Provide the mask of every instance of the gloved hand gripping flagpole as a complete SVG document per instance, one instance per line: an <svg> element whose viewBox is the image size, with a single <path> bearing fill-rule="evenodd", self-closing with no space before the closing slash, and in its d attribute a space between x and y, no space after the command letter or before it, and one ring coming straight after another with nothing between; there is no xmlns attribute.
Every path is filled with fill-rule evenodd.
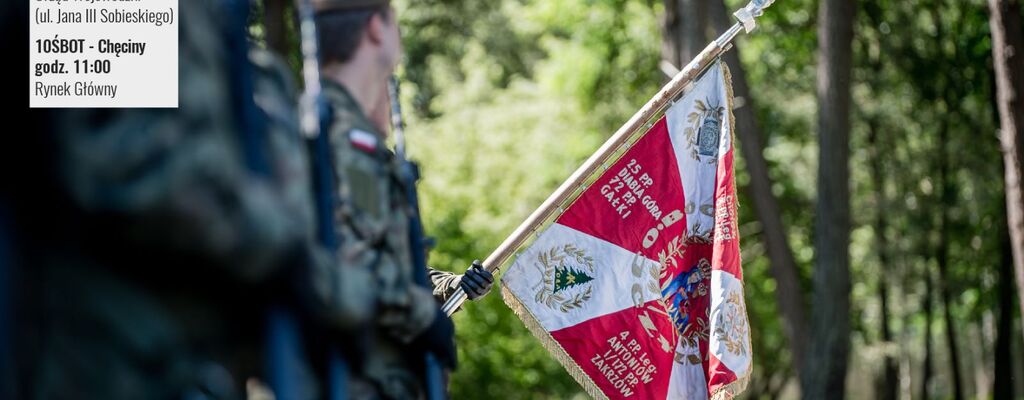
<svg viewBox="0 0 1024 400"><path fill-rule="evenodd" d="M491 253L483 263L484 268L493 273L512 257L524 242L573 199L584 186L586 179L591 176L610 161L613 154L636 132L645 127L650 120L667 106L716 59L731 47L732 40L742 31L751 32L757 27L755 19L763 14L764 9L770 6L776 0L752 0L748 5L734 14L739 21L709 45L678 73L613 135L551 195L508 237ZM450 316L468 299L467 295L461 288L444 303L442 310Z"/></svg>

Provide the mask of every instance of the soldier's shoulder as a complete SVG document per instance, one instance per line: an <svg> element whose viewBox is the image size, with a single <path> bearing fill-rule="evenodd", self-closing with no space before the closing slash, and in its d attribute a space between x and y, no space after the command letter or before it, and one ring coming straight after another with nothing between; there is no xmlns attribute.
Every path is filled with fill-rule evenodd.
<svg viewBox="0 0 1024 400"><path fill-rule="evenodd" d="M357 115L353 115L356 110L336 110L330 130L330 135L335 147L343 148L348 152L364 157L380 158L385 148L383 140L373 127L367 124Z"/></svg>

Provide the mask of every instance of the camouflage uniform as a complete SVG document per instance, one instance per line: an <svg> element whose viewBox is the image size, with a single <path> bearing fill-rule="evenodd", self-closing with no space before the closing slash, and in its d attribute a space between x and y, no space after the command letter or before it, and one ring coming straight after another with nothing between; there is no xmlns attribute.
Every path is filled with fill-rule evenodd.
<svg viewBox="0 0 1024 400"><path fill-rule="evenodd" d="M428 271L428 277L431 283L433 295L438 302L443 304L445 302L460 289L460 281L461 275L431 268Z"/></svg>
<svg viewBox="0 0 1024 400"><path fill-rule="evenodd" d="M303 220L308 221L309 237L316 237L315 208L312 197L313 191L310 156L306 142L299 127L299 116L296 108L297 90L288 66L279 56L265 49L253 48L250 52L250 59L255 67L254 94L256 105L266 114L268 138L276 154L287 155L280 158L278 171L286 184L284 194L291 203L309 205L301 209ZM363 329L373 313L376 298L374 281L368 272L355 266L341 264L340 259L319 245L312 245L309 254L315 258L310 276L314 298L321 303L315 311L321 322L326 322L330 332L321 330L309 332L315 340L306 340L306 359L315 362L322 361L327 351L321 340L326 337L339 338L339 332L345 338L335 343L348 344L357 329ZM323 398L327 383L317 380L310 368L301 368L290 375L302 381L298 384L301 398ZM325 376L324 371L320 371L320 376Z"/></svg>
<svg viewBox="0 0 1024 400"><path fill-rule="evenodd" d="M254 92L256 105L267 115L268 139L276 153L284 156L278 158L278 171L285 185L283 192L289 203L305 205L299 209L304 225L310 229L307 233L311 238L316 236L314 217L313 194L310 160L305 141L300 131L296 106L297 92L289 68L279 56L265 49L255 48L250 51L250 58L256 71ZM323 302L322 315L333 327L346 330L355 329L366 323L373 313L375 298L375 281L367 269L356 265L344 265L338 257L330 254L319 245L312 245L309 254L317 259L311 263L313 269L311 283L318 299Z"/></svg>
<svg viewBox="0 0 1024 400"><path fill-rule="evenodd" d="M334 112L334 119L330 131L336 168L343 201L336 218L338 231L342 237L342 256L345 263L366 266L373 271L378 283L378 307L376 344L369 352L365 374L375 389L357 389L354 398L377 397L403 399L420 397L422 392L414 365L405 349L409 342L428 327L437 315L438 305L429 291L414 283L408 229L411 212L403 187L397 159L385 146L382 137L346 89L334 82L324 80L324 93Z"/></svg>
<svg viewBox="0 0 1024 400"><path fill-rule="evenodd" d="M246 166L235 94L230 84L235 73L223 27L226 10L218 0L180 2L179 109L117 110L70 110L53 113L55 208L40 211L42 228L30 233L33 246L26 258L26 283L32 287L19 294L19 315L27 317L18 335L20 381L26 398L140 399L145 398L240 398L243 378L261 375L265 303L299 270L333 274L336 268L312 244L308 192L303 196L302 180L289 179L305 173L296 169L296 147L264 138L258 145L269 154L271 176L254 175ZM338 293L325 293L324 304L337 304ZM361 305L343 304L341 310L359 309Z"/></svg>

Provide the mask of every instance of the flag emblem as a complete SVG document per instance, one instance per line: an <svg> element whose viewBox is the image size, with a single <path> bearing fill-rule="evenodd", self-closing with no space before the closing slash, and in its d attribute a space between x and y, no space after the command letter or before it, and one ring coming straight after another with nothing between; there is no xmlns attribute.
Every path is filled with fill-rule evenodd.
<svg viewBox="0 0 1024 400"><path fill-rule="evenodd" d="M714 108L706 113L706 116L700 129L700 133L698 139L699 148L698 153L703 156L717 157L718 144L720 128L720 108Z"/></svg>
<svg viewBox="0 0 1024 400"><path fill-rule="evenodd" d="M594 279L594 260L581 249L571 244L553 247L537 256L537 264L542 271L543 280L536 294L536 301L550 308L564 313L579 308L592 297L593 289L591 284Z"/></svg>

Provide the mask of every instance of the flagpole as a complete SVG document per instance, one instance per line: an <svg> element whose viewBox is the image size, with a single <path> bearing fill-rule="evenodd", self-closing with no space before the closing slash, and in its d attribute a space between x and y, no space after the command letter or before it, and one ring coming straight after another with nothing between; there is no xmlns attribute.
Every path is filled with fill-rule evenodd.
<svg viewBox="0 0 1024 400"><path fill-rule="evenodd" d="M607 164L619 148L627 142L633 134L645 126L657 113L661 111L708 67L717 58L731 47L732 40L742 31L751 32L755 27L755 18L762 15L764 9L771 5L775 0L752 0L748 5L734 14L740 20L710 44L679 72L651 99L620 128L590 157L486 258L482 265L489 271L494 272L510 259L526 240L540 229L549 218L562 211L562 206L573 197L574 193L585 185L587 179L602 168L607 168ZM455 294L446 301L442 309L449 317L468 299L465 291L457 290Z"/></svg>

